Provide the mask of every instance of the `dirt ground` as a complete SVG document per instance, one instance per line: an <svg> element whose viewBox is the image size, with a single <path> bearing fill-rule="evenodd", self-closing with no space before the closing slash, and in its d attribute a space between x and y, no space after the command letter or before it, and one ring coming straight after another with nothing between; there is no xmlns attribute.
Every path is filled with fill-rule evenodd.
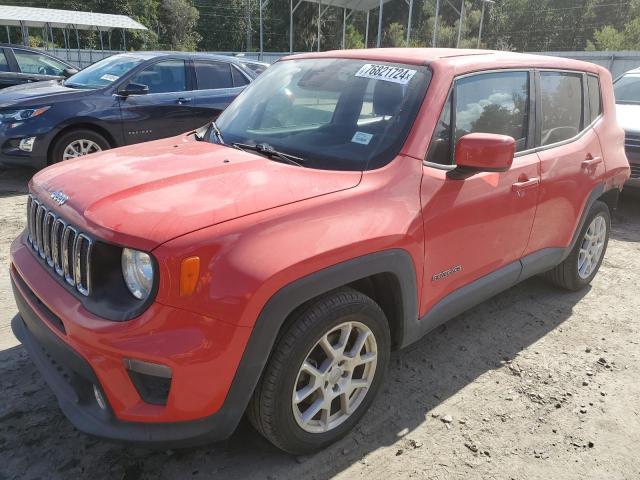
<svg viewBox="0 0 640 480"><path fill-rule="evenodd" d="M0 280L0 479L59 479L63 478L118 479L292 479L309 478L534 479L640 479L640 198L625 197L614 219L612 236L603 266L590 288L577 293L560 292L535 277L456 318L409 349L393 354L385 389L355 431L326 451L307 457L292 457L273 448L244 422L227 442L191 450L155 451L112 444L77 432L61 414L54 397L7 326L16 311L6 271L9 244L23 226L26 182L32 172L0 171L0 261L5 267Z"/></svg>

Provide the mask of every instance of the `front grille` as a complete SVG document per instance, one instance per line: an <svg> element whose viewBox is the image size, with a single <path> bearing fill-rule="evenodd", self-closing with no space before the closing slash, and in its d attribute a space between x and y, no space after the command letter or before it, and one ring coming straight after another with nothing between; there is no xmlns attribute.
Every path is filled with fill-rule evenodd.
<svg viewBox="0 0 640 480"><path fill-rule="evenodd" d="M630 164L631 170L631 178L636 179L640 179L640 164Z"/></svg>
<svg viewBox="0 0 640 480"><path fill-rule="evenodd" d="M27 239L35 255L41 259L45 265L61 277L71 286L76 288L78 292L85 296L91 294L91 257L93 242L91 238L68 223L47 207L33 195L29 195L27 202Z"/></svg>

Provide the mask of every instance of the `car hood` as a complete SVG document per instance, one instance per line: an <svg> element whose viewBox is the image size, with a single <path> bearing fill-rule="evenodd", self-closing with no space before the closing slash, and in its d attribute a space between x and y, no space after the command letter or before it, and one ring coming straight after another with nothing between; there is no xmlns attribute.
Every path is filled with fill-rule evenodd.
<svg viewBox="0 0 640 480"><path fill-rule="evenodd" d="M360 182L363 173L316 170L281 163L256 155L220 145L196 141L191 135L126 147L108 151L54 165L34 175L30 188L37 197L47 201L60 215L103 240L148 250L178 236L209 226L261 211L354 187ZM69 197L65 204L59 207L49 198L52 192L62 192Z"/></svg>
<svg viewBox="0 0 640 480"><path fill-rule="evenodd" d="M622 104L616 104L616 115L619 125L627 132L640 133L640 105Z"/></svg>
<svg viewBox="0 0 640 480"><path fill-rule="evenodd" d="M84 96L93 91L93 90L67 88L57 80L46 81L23 84L10 87L0 90L0 108L14 107L17 104L38 104L60 98L60 97L69 98L69 96Z"/></svg>

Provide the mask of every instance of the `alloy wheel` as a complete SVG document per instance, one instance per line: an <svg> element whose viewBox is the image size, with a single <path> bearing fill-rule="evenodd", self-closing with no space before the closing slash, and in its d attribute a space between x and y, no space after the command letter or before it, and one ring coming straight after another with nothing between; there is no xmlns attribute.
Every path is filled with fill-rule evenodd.
<svg viewBox="0 0 640 480"><path fill-rule="evenodd" d="M93 153L98 152L103 150L96 142L86 139L77 139L68 144L65 148L63 152L63 156L62 161L87 155Z"/></svg>
<svg viewBox="0 0 640 480"><path fill-rule="evenodd" d="M607 232L607 226L605 218L601 215L597 215L592 221L587 230L581 242L577 263L579 276L583 279L587 279L598 265L605 245Z"/></svg>

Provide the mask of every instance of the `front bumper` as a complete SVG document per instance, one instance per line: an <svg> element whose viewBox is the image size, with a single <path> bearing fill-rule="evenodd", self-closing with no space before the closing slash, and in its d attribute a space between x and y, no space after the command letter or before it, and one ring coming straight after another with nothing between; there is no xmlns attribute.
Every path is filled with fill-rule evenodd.
<svg viewBox="0 0 640 480"><path fill-rule="evenodd" d="M47 166L48 158L48 151L52 141L55 138L56 132L48 127L39 119L35 119L38 123L26 121L21 125L12 128L8 125L4 125L0 124L0 164L10 166L34 168L42 168ZM35 142L31 152L26 152L19 149L18 146L20 139L35 137Z"/></svg>
<svg viewBox="0 0 640 480"><path fill-rule="evenodd" d="M12 246L11 278L19 314L12 321L13 332L23 344L54 393L63 412L79 430L97 436L120 441L173 446L185 446L223 439L231 434L239 422L260 373L238 379L236 373L250 329L232 326L170 307L155 304L139 318L126 322L101 321L91 317L40 265L19 237ZM174 373L167 405L155 405L144 402L125 371L124 358L140 359L169 365ZM92 391L96 386L107 402L106 408L100 408Z"/></svg>

